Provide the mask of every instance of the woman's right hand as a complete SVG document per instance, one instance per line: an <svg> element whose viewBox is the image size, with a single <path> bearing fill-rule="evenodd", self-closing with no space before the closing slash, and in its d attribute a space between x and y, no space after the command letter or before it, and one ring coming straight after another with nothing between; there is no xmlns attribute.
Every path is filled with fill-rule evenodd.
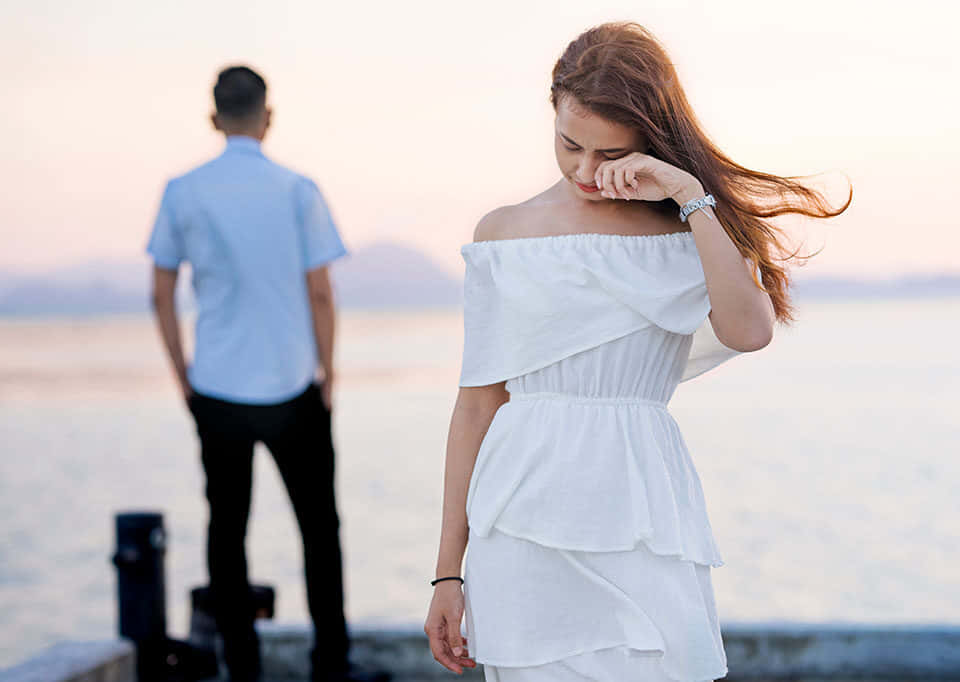
<svg viewBox="0 0 960 682"><path fill-rule="evenodd" d="M439 582L435 587L424 629L429 639L430 648L435 659L445 667L458 674L462 674L463 667L476 668L476 662L468 657L467 641L460 633L460 626L464 611L464 598L462 588L456 580Z"/></svg>

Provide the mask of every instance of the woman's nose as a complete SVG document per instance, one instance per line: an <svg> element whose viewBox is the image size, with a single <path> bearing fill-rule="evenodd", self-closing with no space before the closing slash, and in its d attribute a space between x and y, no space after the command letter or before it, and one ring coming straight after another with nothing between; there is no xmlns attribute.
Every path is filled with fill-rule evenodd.
<svg viewBox="0 0 960 682"><path fill-rule="evenodd" d="M588 184L593 183L598 164L591 158L588 155L584 154L578 166L577 173L579 181Z"/></svg>

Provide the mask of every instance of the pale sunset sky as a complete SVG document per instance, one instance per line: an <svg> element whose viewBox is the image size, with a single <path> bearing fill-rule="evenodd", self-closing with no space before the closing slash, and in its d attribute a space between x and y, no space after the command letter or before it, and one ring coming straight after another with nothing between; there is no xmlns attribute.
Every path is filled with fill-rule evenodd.
<svg viewBox="0 0 960 682"><path fill-rule="evenodd" d="M232 63L247 63L266 76L275 121L264 147L269 156L318 180L350 249L381 240L404 241L424 251L452 273L461 271L459 248L482 215L498 205L525 200L559 178L552 151L552 113L547 99L552 65L569 41L587 27L609 20L635 20L653 30L671 54L695 111L717 143L743 165L786 175L842 170L854 184L854 203L845 216L823 224L804 223L809 244L826 248L802 273L880 277L911 273L960 271L960 206L949 204L957 197L960 60L954 38L960 12L953 4L928 0L895 3L830 0L784 3L766 0L529 2L523 0L392 2L225 1L1 0L0 48L5 66L0 121L7 136L0 164L0 271L36 272L86 261L147 262L143 250L165 180L220 152L222 141L207 122L216 71Z"/></svg>

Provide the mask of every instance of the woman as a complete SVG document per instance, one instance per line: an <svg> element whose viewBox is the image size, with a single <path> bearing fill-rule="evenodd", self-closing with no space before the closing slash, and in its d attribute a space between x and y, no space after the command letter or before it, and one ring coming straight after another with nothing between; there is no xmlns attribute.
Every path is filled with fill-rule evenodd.
<svg viewBox="0 0 960 682"><path fill-rule="evenodd" d="M555 151L563 179L525 202L495 210L479 221L472 244L465 245L465 341L462 373L448 438L441 537L433 599L425 625L435 659L457 673L482 661L487 681L520 682L583 680L703 681L725 676L727 668L709 573L723 564L710 528L701 485L678 428L665 407L677 385L737 354L758 350L770 343L775 323L792 320L784 262L791 256L769 218L787 213L830 218L847 208L832 209L821 194L794 180L749 170L728 159L706 138L690 109L669 58L649 32L635 24L607 24L587 31L569 45L554 68L551 100L555 109ZM464 573L459 570L469 541Z"/></svg>

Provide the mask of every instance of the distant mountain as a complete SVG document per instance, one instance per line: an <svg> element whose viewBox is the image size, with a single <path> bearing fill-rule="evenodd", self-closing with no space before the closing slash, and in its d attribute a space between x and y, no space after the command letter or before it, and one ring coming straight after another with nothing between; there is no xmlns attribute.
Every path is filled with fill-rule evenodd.
<svg viewBox="0 0 960 682"><path fill-rule="evenodd" d="M40 275L21 275L0 271L0 315L30 315L135 313L149 310L149 267L147 263L89 262L70 266ZM463 285L419 251L400 244L378 243L356 251L332 264L331 271L339 304L346 308L377 308L430 307L460 304ZM182 277L178 298L186 308L193 306L187 277Z"/></svg>
<svg viewBox="0 0 960 682"><path fill-rule="evenodd" d="M920 298L960 295L960 274L946 273L928 275L908 275L882 280L869 280L826 276L806 278L797 277L791 290L797 299L825 299L854 298L858 299L901 298L915 297Z"/></svg>
<svg viewBox="0 0 960 682"><path fill-rule="evenodd" d="M126 313L141 312L148 309L147 285L143 285L138 292L120 288L102 279L77 283L54 282L41 278L25 278L9 282L0 289L0 315L36 315Z"/></svg>
<svg viewBox="0 0 960 682"><path fill-rule="evenodd" d="M443 270L422 253L412 248L394 243L379 243L359 250L355 253L337 261L331 266L331 275L335 283L337 298L343 307L382 308L440 306L459 305L462 300L462 282Z"/></svg>
<svg viewBox="0 0 960 682"><path fill-rule="evenodd" d="M144 262L87 262L59 269L39 276L0 271L0 315L32 315L138 313L149 310L149 266ZM444 270L417 249L395 243L378 243L357 250L331 266L339 304L345 308L403 308L459 305L462 299L462 282ZM883 280L869 280L835 277L796 277L794 291L798 299L811 300L960 296L960 273L942 273L933 275L912 275ZM186 309L193 306L187 277L182 277L179 299Z"/></svg>

